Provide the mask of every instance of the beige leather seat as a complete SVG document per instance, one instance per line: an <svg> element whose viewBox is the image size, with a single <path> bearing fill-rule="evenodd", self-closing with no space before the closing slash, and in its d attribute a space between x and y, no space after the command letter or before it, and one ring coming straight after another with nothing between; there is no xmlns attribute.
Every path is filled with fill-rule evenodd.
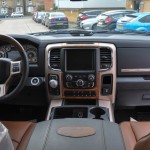
<svg viewBox="0 0 150 150"><path fill-rule="evenodd" d="M139 149L137 149L137 142L142 138L150 133L150 122L124 122L120 124L121 129L123 136L125 144L126 150L133 150L136 144L136 148L135 150L141 150ZM140 149L142 150L148 150L150 149Z"/></svg>
<svg viewBox="0 0 150 150"><path fill-rule="evenodd" d="M15 150L24 150L26 147L32 133L34 129L35 125L35 124L31 122L27 122L23 121L24 122L18 121L1 121L7 128L8 130L13 143L14 147Z"/></svg>

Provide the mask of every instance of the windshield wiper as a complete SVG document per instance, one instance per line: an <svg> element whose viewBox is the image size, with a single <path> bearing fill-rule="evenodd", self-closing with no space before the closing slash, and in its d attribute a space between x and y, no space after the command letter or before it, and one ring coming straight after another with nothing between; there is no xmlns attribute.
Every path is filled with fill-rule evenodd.
<svg viewBox="0 0 150 150"><path fill-rule="evenodd" d="M92 36L94 34L93 30L87 30L73 29L62 29L58 30L51 30L47 32L43 32L31 33L30 35L40 36L45 35L61 34L70 34L74 36Z"/></svg>

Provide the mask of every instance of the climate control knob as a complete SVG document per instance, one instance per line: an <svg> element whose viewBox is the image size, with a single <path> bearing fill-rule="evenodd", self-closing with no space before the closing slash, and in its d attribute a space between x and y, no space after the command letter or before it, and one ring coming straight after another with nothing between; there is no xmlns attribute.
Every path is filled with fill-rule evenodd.
<svg viewBox="0 0 150 150"><path fill-rule="evenodd" d="M84 81L82 79L78 79L76 82L76 84L78 87L82 87L84 85Z"/></svg>
<svg viewBox="0 0 150 150"><path fill-rule="evenodd" d="M51 88L57 88L58 85L58 81L53 79L49 81L49 84Z"/></svg>
<svg viewBox="0 0 150 150"><path fill-rule="evenodd" d="M91 75L88 75L88 80L90 81L94 81L95 77L93 74L89 74Z"/></svg>
<svg viewBox="0 0 150 150"><path fill-rule="evenodd" d="M73 77L72 75L68 74L66 76L66 80L68 81L72 81Z"/></svg>

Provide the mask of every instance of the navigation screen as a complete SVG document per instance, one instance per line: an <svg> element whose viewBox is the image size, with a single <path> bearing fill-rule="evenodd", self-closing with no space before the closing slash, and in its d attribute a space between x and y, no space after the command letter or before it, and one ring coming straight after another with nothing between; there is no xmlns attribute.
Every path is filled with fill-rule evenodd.
<svg viewBox="0 0 150 150"><path fill-rule="evenodd" d="M66 52L66 70L69 71L73 71L80 70L78 71L84 70L82 71L90 70L94 70L94 49L67 49Z"/></svg>

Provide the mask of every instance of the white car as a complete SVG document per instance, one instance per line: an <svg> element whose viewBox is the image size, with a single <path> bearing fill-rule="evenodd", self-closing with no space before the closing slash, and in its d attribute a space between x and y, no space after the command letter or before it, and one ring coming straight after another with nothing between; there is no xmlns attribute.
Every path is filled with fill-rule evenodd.
<svg viewBox="0 0 150 150"><path fill-rule="evenodd" d="M24 17L23 12L13 12L11 15L11 17L23 17L23 15Z"/></svg>

